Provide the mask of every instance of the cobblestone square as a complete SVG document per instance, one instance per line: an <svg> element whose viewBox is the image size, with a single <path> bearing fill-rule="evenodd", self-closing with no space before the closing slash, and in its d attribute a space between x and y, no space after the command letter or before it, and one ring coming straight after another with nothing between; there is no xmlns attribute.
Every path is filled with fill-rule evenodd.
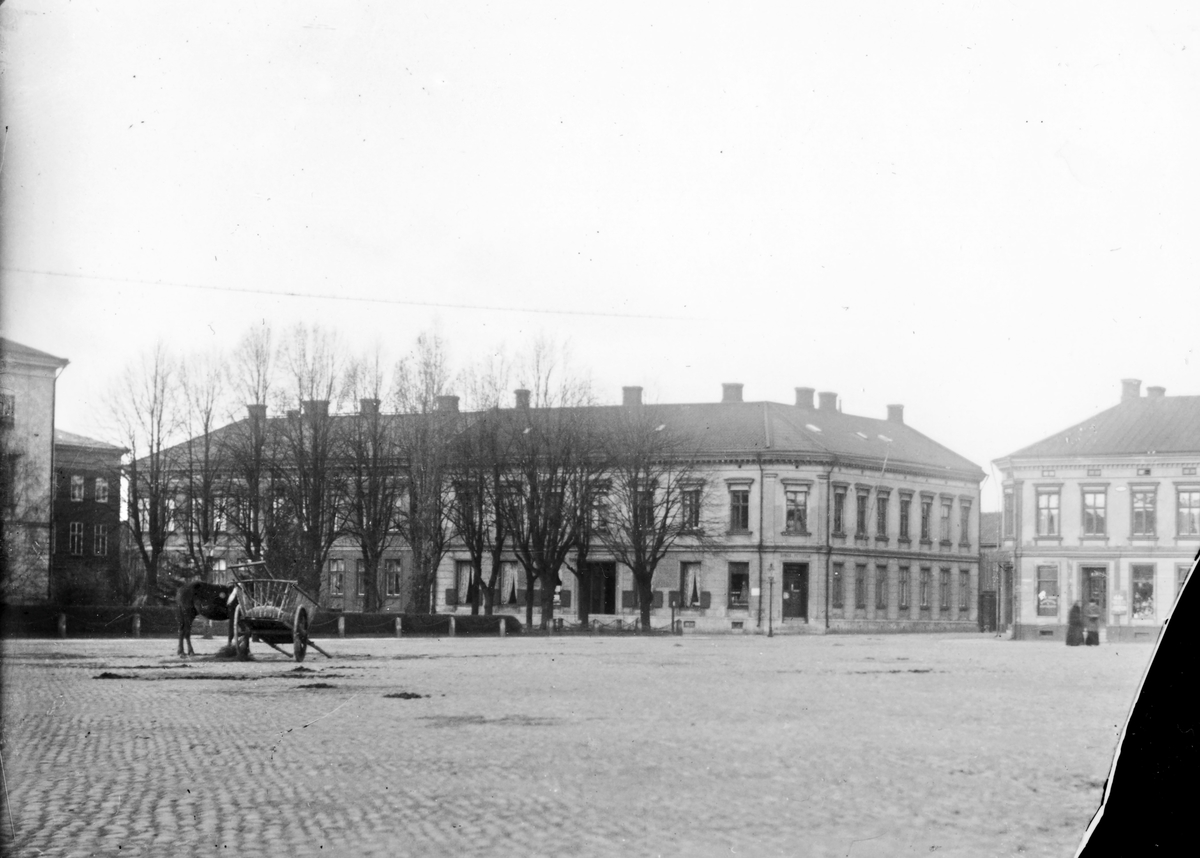
<svg viewBox="0 0 1200 858"><path fill-rule="evenodd" d="M3 642L3 757L9 808L2 821L5 853L22 856L295 855L464 856L715 856L1070 855L1100 799L1115 743L1152 648L1144 643L1082 648L1005 641L984 635L775 637L545 637L322 640L333 661L310 650L305 669L258 643L248 664L213 659L223 640L197 640L198 657L178 660L174 640L16 640Z"/></svg>

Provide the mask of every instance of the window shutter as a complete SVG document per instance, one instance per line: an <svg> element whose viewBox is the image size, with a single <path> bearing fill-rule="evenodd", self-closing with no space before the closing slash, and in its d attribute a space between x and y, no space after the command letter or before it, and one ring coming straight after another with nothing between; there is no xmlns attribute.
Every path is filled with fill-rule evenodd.
<svg viewBox="0 0 1200 858"><path fill-rule="evenodd" d="M560 590L560 606L565 609L571 607L571 591L567 590Z"/></svg>
<svg viewBox="0 0 1200 858"><path fill-rule="evenodd" d="M457 589L450 588L445 591L445 601L448 606L456 606L458 603L458 598Z"/></svg>
<svg viewBox="0 0 1200 858"><path fill-rule="evenodd" d="M703 591L701 594L700 607L705 609L711 607L711 592L707 591Z"/></svg>
<svg viewBox="0 0 1200 858"><path fill-rule="evenodd" d="M664 599L663 595L663 591L659 590L653 591L652 607L656 609L662 608Z"/></svg>
<svg viewBox="0 0 1200 858"><path fill-rule="evenodd" d="M637 607L636 591L631 590L622 591L622 609L632 609Z"/></svg>

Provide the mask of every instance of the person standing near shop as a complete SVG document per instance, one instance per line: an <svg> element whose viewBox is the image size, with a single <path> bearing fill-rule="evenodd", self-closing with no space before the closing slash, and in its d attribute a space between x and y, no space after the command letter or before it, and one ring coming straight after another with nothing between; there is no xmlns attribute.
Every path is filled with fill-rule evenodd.
<svg viewBox="0 0 1200 858"><path fill-rule="evenodd" d="M1068 626L1066 636L1066 644L1069 646L1078 646L1084 643L1084 623L1082 607L1080 601L1076 600L1070 609L1068 619Z"/></svg>
<svg viewBox="0 0 1200 858"><path fill-rule="evenodd" d="M1098 646L1100 641L1099 638L1101 611L1098 601L1092 600L1088 607L1086 614L1087 620L1087 626L1086 645L1091 646Z"/></svg>

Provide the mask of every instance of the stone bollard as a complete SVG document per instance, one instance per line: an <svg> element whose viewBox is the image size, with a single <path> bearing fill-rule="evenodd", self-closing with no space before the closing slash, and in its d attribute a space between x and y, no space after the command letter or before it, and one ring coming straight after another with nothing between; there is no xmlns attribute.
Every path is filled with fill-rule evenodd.
<svg viewBox="0 0 1200 858"><path fill-rule="evenodd" d="M211 619L205 620L205 631L202 639L208 640L212 639L213 635L213 623Z"/></svg>
<svg viewBox="0 0 1200 858"><path fill-rule="evenodd" d="M449 636L456 636L456 626L455 619L452 615L449 619Z"/></svg>
<svg viewBox="0 0 1200 858"><path fill-rule="evenodd" d="M338 634L339 638L345 638L345 620L344 616L339 616L338 621Z"/></svg>
<svg viewBox="0 0 1200 858"><path fill-rule="evenodd" d="M134 638L139 638L141 631L141 618L140 614L134 614L132 621L132 634Z"/></svg>
<svg viewBox="0 0 1200 858"><path fill-rule="evenodd" d="M65 613L59 613L57 620L57 633L60 638L66 638L67 634L67 617Z"/></svg>
<svg viewBox="0 0 1200 858"><path fill-rule="evenodd" d="M402 617L395 617L395 636L399 639L402 635Z"/></svg>
<svg viewBox="0 0 1200 858"><path fill-rule="evenodd" d="M506 637L506 625L505 618L502 614L499 618L499 637Z"/></svg>

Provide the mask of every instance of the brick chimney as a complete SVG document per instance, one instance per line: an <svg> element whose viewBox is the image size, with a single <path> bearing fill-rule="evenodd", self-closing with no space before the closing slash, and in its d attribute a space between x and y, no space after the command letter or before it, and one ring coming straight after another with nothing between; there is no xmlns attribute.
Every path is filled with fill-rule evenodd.
<svg viewBox="0 0 1200 858"><path fill-rule="evenodd" d="M307 415L319 417L323 417L328 416L329 404L329 400L307 400L302 403L303 412Z"/></svg>
<svg viewBox="0 0 1200 858"><path fill-rule="evenodd" d="M522 410L528 410L530 406L530 391L527 389L518 389L514 391L515 397L515 408Z"/></svg>
<svg viewBox="0 0 1200 858"><path fill-rule="evenodd" d="M459 409L459 397L454 395L442 395L436 397L436 410L440 412L454 413L458 413Z"/></svg>
<svg viewBox="0 0 1200 858"><path fill-rule="evenodd" d="M903 424L904 420L903 412L905 407L901 404L889 404L887 407L887 420L894 423Z"/></svg>
<svg viewBox="0 0 1200 858"><path fill-rule="evenodd" d="M1161 386L1150 386L1146 388L1147 398L1159 399L1165 397L1165 387Z"/></svg>
<svg viewBox="0 0 1200 858"><path fill-rule="evenodd" d="M813 398L815 393L815 389L811 387L795 387L796 405L801 408L808 410L813 409Z"/></svg>
<svg viewBox="0 0 1200 858"><path fill-rule="evenodd" d="M267 407L265 404L249 404L247 407L248 414L251 425L260 428L266 423Z"/></svg>
<svg viewBox="0 0 1200 858"><path fill-rule="evenodd" d="M380 400L375 398L364 398L360 400L360 413L364 416L374 416L379 414Z"/></svg>
<svg viewBox="0 0 1200 858"><path fill-rule="evenodd" d="M642 396L643 388L640 386L626 386L622 388L623 394L623 406L638 406L642 405Z"/></svg>
<svg viewBox="0 0 1200 858"><path fill-rule="evenodd" d="M826 410L837 411L837 400L838 396L836 392L825 391L818 394L819 410Z"/></svg>
<svg viewBox="0 0 1200 858"><path fill-rule="evenodd" d="M1121 379L1122 391L1121 401L1124 402L1140 398L1140 389L1141 381L1138 379Z"/></svg>
<svg viewBox="0 0 1200 858"><path fill-rule="evenodd" d="M723 388L722 403L739 403L743 401L743 384L739 383L723 383L722 388Z"/></svg>

